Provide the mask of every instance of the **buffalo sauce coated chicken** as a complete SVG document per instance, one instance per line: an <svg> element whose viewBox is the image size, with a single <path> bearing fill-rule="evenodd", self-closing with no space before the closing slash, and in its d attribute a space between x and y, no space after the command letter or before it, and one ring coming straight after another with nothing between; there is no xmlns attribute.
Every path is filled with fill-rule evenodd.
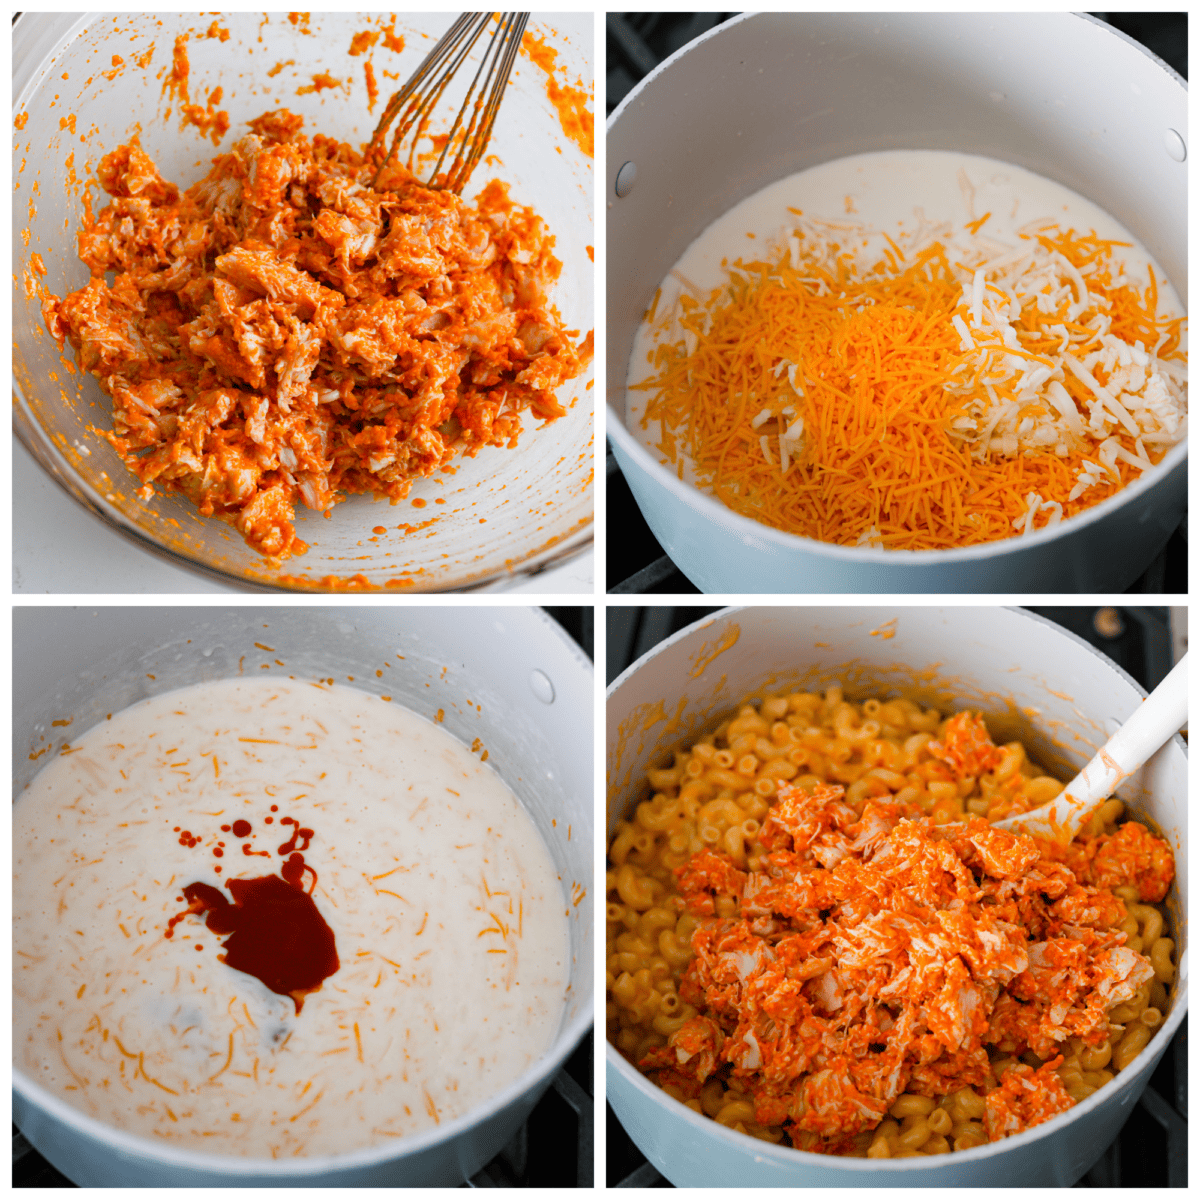
<svg viewBox="0 0 1200 1200"><path fill-rule="evenodd" d="M343 142L301 134L302 119L283 110L258 117L231 152L218 156L207 176L184 192L163 179L135 138L101 160L97 178L114 201L93 219L89 208L79 238L80 256L93 274L86 288L42 304L46 324L61 346L69 337L81 367L94 375L113 400L114 430L103 433L141 481L146 499L156 485L185 493L203 513L231 522L255 550L275 560L306 550L292 526L296 501L323 512L349 492L403 499L415 478L426 477L485 446L516 446L524 410L543 423L565 414L553 393L586 365L546 294L562 268L551 252L554 240L537 214L510 201L504 184L492 181L471 207L452 193L423 187L401 166L389 166L373 189L374 166Z"/></svg>
<svg viewBox="0 0 1200 1200"><path fill-rule="evenodd" d="M851 804L842 783L781 784L753 839L754 852L742 862L719 846L699 848L672 870L680 911L688 914L691 958L680 979L676 1010L691 1014L660 1044L634 1057L640 1068L678 1099L694 1104L716 1079L759 1131L779 1130L798 1148L833 1154L861 1154L902 1098L977 1096L979 1140L1009 1137L1074 1105L1059 1069L1064 1056L1108 1047L1120 1009L1156 979L1152 963L1121 927L1131 912L1164 900L1175 872L1170 846L1135 821L1077 839L1065 847L995 828L980 814L941 824L917 806L883 793ZM1003 756L979 718L966 712L946 722L943 740L927 742L933 777L967 783L998 765Z"/></svg>

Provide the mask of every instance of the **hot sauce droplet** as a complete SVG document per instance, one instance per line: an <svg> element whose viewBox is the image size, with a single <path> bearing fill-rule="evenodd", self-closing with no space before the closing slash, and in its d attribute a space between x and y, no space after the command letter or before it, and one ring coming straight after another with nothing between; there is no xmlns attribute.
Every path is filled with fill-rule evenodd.
<svg viewBox="0 0 1200 1200"><path fill-rule="evenodd" d="M234 822L232 826L232 831L235 837L239 838L246 838L252 831L252 826L248 821L239 819ZM222 829L227 831L228 827L222 826Z"/></svg>
<svg viewBox="0 0 1200 1200"><path fill-rule="evenodd" d="M290 824L294 826L292 837L285 843L278 847L278 852L281 856L291 854L298 850L302 852L308 850L314 831L308 828L302 828L297 821L289 817L283 817L280 823L285 825ZM303 844L298 846L297 841L303 838Z"/></svg>
<svg viewBox="0 0 1200 1200"><path fill-rule="evenodd" d="M307 869L312 875L312 886L309 890L310 895L315 890L317 875L314 869L306 864L302 855L294 852L285 863L281 865L280 872L283 878L294 887L303 889L303 874Z"/></svg>

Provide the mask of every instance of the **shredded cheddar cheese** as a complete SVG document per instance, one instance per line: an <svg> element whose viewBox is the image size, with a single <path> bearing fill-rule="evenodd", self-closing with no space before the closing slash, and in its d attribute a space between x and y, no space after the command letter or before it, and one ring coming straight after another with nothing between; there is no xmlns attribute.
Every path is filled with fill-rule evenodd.
<svg viewBox="0 0 1200 1200"><path fill-rule="evenodd" d="M990 213L958 229L925 223L906 234L880 234L847 220L828 221L798 214L764 258L726 264L726 283L705 295L677 274L683 290L673 305L656 296L652 321L661 335L652 356L642 427L661 421L661 451L674 462L686 451L700 483L735 511L780 529L830 543L916 550L963 546L1025 534L1072 516L1119 491L1187 437L1184 319L1159 316L1157 279L1141 289L1127 277L1110 241L1038 221L1023 227L1015 248L980 233Z"/></svg>

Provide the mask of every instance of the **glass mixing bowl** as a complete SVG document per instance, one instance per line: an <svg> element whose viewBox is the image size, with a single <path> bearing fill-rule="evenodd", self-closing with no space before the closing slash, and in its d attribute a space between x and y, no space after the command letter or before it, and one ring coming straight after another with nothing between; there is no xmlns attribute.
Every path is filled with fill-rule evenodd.
<svg viewBox="0 0 1200 1200"><path fill-rule="evenodd" d="M88 179L101 157L136 133L165 178L185 186L202 177L217 149L193 125L183 128L163 85L177 35L187 34L190 99L200 103L218 86L232 124L219 149L229 149L255 115L284 106L303 116L307 134L325 133L356 145L368 141L388 96L406 79L452 20L452 14L312 14L294 24L283 14L224 14L217 23L230 37L206 37L213 18L173 13L102 15L25 13L14 26L14 420L15 433L39 463L78 503L148 551L246 590L336 591L359 590L436 591L476 587L535 572L579 554L592 540L594 454L592 369L558 392L568 415L543 428L528 418L518 449L490 449L457 464L457 472L419 481L397 507L361 495L334 506L329 519L301 507L296 532L311 548L276 567L247 547L236 530L218 520L201 518L183 496L158 494L148 502L136 497L136 479L93 428L110 429L110 403L93 378L66 364L40 318L41 291L62 295L86 284L89 272L76 256L76 236ZM585 334L593 327L593 161L566 133L549 93L547 70L520 54L488 151L465 193L468 199L494 176L509 182L514 200L532 205L553 232L563 271L552 297L567 327ZM593 92L592 21L586 14L533 15L528 29L556 53L554 83ZM391 50L382 38L365 54L349 55L353 34L384 29L393 21L404 51ZM370 112L363 68L369 57L378 81L379 100ZM313 89L313 75L323 70L342 82L338 88ZM97 211L109 199L93 184L92 201Z"/></svg>

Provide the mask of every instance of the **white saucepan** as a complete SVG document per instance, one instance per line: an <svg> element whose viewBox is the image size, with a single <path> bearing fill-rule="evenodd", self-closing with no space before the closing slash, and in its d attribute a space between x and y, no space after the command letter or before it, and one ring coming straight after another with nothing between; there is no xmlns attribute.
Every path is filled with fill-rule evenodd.
<svg viewBox="0 0 1200 1200"><path fill-rule="evenodd" d="M338 1156L281 1161L226 1157L182 1151L102 1125L14 1069L12 1115L27 1138L50 1162L80 1186L293 1187L457 1185L494 1157L516 1132L593 1020L593 887L592 668L586 658L547 614L533 608L139 608L20 609L14 620L13 793L17 798L45 760L32 756L50 742L56 753L68 729L51 723L71 717L70 733L83 730L141 699L191 684L270 669L309 678L353 676L362 690L384 692L375 672L380 662L404 656L387 673L386 693L420 715L444 709L444 728L467 744L479 736L491 750L489 761L521 801L545 842L562 880L564 909L569 909L569 992L559 1029L549 1052L506 1088L464 1116L403 1140Z"/></svg>
<svg viewBox="0 0 1200 1200"><path fill-rule="evenodd" d="M944 709L981 708L1001 735L1024 741L1032 756L1066 780L1076 771L1140 703L1146 694L1127 674L1085 642L1041 617L1019 609L977 608L741 608L710 616L655 647L614 682L607 698L608 835L635 800L643 800L645 767L662 765L668 749L688 742L746 699L792 686L822 688L841 681L852 699L897 688ZM1169 1013L1146 1050L1110 1084L1059 1117L1013 1137L965 1152L901 1160L837 1158L776 1146L731 1131L681 1105L646 1079L611 1045L607 1046L607 1098L629 1134L652 1164L676 1186L840 1186L869 1187L1070 1186L1089 1169L1120 1130L1185 1015L1187 998L1187 753L1176 735L1116 792L1163 833L1176 856L1176 878L1167 899L1180 962Z"/></svg>
<svg viewBox="0 0 1200 1200"><path fill-rule="evenodd" d="M1063 524L1024 537L948 551L889 551L837 546L782 532L734 513L663 467L626 426L625 372L638 326L664 276L692 241L718 217L767 184L816 164L860 152L903 149L952 150L1005 160L1066 185L1104 208L1142 241L1185 301L1187 294L1187 89L1178 75L1135 43L1092 17L1060 13L767 13L738 16L680 50L639 83L608 120L606 196L608 240L607 360L608 436L626 479L653 533L682 571L708 593L1120 591L1136 579L1177 528L1186 504L1186 444L1173 447L1159 465L1113 497Z"/></svg>

